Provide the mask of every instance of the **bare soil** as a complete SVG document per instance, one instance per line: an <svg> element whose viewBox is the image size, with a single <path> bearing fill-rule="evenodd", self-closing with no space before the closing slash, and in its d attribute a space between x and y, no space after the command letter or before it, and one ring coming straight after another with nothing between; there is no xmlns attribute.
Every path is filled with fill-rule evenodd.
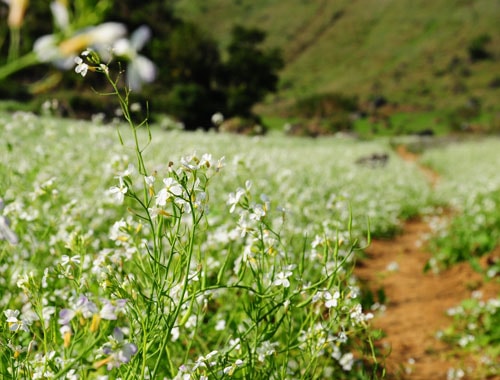
<svg viewBox="0 0 500 380"><path fill-rule="evenodd" d="M377 312L373 321L374 327L383 331L385 337L376 345L387 354L385 365L387 379L446 379L448 368L475 367L474 358L466 358L458 355L454 349L436 338L436 334L451 324L452 320L445 312L450 308L456 306L463 300L471 297L472 290L481 290L484 299L498 296L500 289L499 283L485 282L483 276L472 269L468 263L462 263L454 266L448 270L436 274L431 271L424 273L424 265L432 257L426 246L425 239L431 232L427 218L417 218L405 222L402 233L390 240L372 240L370 247L366 251L367 257L359 262L355 271L356 276L375 294L382 288L385 296L385 311ZM427 168L422 168L433 186L439 179L438 175ZM418 158L400 147L398 153L407 160L414 160ZM453 217L449 212L436 217L445 218ZM468 378L481 378L474 375Z"/></svg>

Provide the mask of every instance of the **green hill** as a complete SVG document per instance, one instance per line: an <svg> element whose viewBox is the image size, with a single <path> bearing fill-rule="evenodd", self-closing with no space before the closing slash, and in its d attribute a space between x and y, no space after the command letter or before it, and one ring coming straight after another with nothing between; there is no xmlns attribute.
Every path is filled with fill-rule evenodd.
<svg viewBox="0 0 500 380"><path fill-rule="evenodd" d="M493 0L296 0L178 0L175 4L177 15L194 22L219 41L222 46L227 43L231 27L235 24L260 27L268 32L268 46L281 47L287 65L281 74L280 92L267 100L264 112L271 113L294 100L314 94L332 92L357 96L361 103L382 95L390 102L411 108L428 109L438 108L445 109L455 108L464 104L473 97L480 101L484 110L498 110L500 97L500 1ZM469 49L475 43L489 55L488 59L471 60ZM481 43L480 36L486 36L486 42Z"/></svg>

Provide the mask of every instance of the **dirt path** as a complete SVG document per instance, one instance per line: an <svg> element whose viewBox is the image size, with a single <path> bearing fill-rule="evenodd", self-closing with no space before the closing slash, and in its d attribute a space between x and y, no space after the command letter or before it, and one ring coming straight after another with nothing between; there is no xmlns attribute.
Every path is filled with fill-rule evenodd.
<svg viewBox="0 0 500 380"><path fill-rule="evenodd" d="M482 276L471 269L468 263L457 265L442 273L423 272L424 265L431 256L425 246L425 238L430 232L428 220L417 218L406 222L400 235L390 240L373 240L367 252L367 258L362 260L357 267L355 274L375 293L380 289L384 289L386 310L376 315L373 323L375 327L383 330L386 335L379 344L380 348L388 354L386 361L387 379L412 379L416 380L437 379L446 379L448 368L464 368L464 364L463 359L454 358L450 349L435 337L438 330L446 328L452 321L446 314L446 309L458 305L462 299L470 298L472 290L482 290L484 298L496 297L500 288L491 283L484 284ZM439 180L438 176L428 169L422 169L433 186ZM407 160L415 160L416 156L400 149L399 154ZM449 217L445 215L435 216L440 218Z"/></svg>

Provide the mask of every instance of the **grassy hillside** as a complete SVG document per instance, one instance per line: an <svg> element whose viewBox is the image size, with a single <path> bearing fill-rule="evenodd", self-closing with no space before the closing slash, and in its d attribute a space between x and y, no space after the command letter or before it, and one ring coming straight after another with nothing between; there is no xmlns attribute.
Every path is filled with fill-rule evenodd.
<svg viewBox="0 0 500 380"><path fill-rule="evenodd" d="M316 93L335 92L358 96L361 102L382 94L391 102L424 108L453 108L464 104L472 97L479 97L484 109L496 109L500 93L500 0L443 0L429 1L397 0L317 0L313 1L297 0L178 0L175 7L179 15L195 22L220 41L222 45L227 44L230 29L235 23L260 27L268 31L268 45L281 47L287 64L282 73L280 93L266 102L275 108L294 99ZM492 40L484 46L493 55L491 59L474 62L469 60L468 47L480 34L488 34Z"/></svg>

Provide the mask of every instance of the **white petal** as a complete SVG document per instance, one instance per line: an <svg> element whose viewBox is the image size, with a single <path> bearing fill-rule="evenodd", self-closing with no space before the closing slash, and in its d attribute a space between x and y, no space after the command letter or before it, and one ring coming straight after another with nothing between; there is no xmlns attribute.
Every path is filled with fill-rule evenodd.
<svg viewBox="0 0 500 380"><path fill-rule="evenodd" d="M128 57L133 56L135 52L134 52L131 44L129 40L125 38L121 38L114 43L113 47L113 51L115 55L124 57Z"/></svg>
<svg viewBox="0 0 500 380"><path fill-rule="evenodd" d="M45 35L38 38L34 43L33 50L36 54L38 58L41 62L49 62L60 57L60 54L56 42L55 36L52 34L50 35Z"/></svg>
<svg viewBox="0 0 500 380"><path fill-rule="evenodd" d="M153 62L148 59L148 58L138 55L135 60L131 61L127 69L127 79L128 85L132 91L139 91L142 87L142 82L150 83L155 79L156 75L156 68Z"/></svg>
<svg viewBox="0 0 500 380"><path fill-rule="evenodd" d="M149 83L153 81L156 77L157 70L156 67L152 61L145 57L140 55L138 55L135 61L140 76L143 81Z"/></svg>
<svg viewBox="0 0 500 380"><path fill-rule="evenodd" d="M115 22L107 22L97 26L93 28L88 32L92 39L92 42L96 44L105 44L110 45L118 39L122 37L126 34L126 28L123 24Z"/></svg>
<svg viewBox="0 0 500 380"><path fill-rule="evenodd" d="M140 51L148 40L151 38L151 30L148 26L144 25L140 27L131 35L130 41L132 46L136 51Z"/></svg>
<svg viewBox="0 0 500 380"><path fill-rule="evenodd" d="M69 16L68 11L66 6L64 5L59 1L53 1L50 5L50 6L55 22L59 28L59 29L64 30L68 29L69 23Z"/></svg>

